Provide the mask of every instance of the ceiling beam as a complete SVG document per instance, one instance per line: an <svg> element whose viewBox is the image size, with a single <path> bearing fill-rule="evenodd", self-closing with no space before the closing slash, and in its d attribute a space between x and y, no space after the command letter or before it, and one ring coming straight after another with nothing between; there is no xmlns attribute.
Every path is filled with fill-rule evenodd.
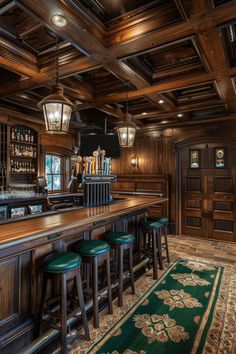
<svg viewBox="0 0 236 354"><path fill-rule="evenodd" d="M39 75L35 75L31 78L23 80L17 80L11 81L1 86L0 87L0 97L5 97L11 94L16 93L35 88L48 83L55 79L55 72L53 71L43 70L45 71L41 71ZM60 66L59 73L59 77L62 78L69 76L76 73L83 72L89 70L95 69L100 66L99 63L89 58L82 58L76 61ZM91 92L86 92L84 88L81 91L81 95L80 99L83 101L92 101ZM80 87L78 85L77 90L80 91Z"/></svg>
<svg viewBox="0 0 236 354"><path fill-rule="evenodd" d="M221 98L225 101L230 111L236 112L236 101L235 92L232 81L228 73L229 68L227 59L225 56L225 52L222 40L220 36L219 30L215 27L212 19L208 18L207 17L208 23L204 22L205 13L214 13L211 1L209 0L197 0L199 1L192 0L192 11L190 19L196 19L202 18L203 22L203 26L196 34L198 42L205 57L208 63L210 70L215 77L215 81Z"/></svg>
<svg viewBox="0 0 236 354"><path fill-rule="evenodd" d="M118 59L134 55L138 52L145 51L164 45L169 45L170 42L186 37L195 33L200 33L198 37L212 30L216 31L216 25L235 19L236 2L232 1L217 8L207 10L203 8L201 15L194 15L186 21L161 29L155 29L155 21L135 26L135 31L130 31L129 27L119 31L119 35L114 37L107 48L105 40L102 35L102 30L99 34L92 28L85 27L85 22L81 16L77 16L75 11L65 2L60 2L53 0L43 0L39 3L32 0L20 0L15 2L33 16L39 18L42 23L65 39L72 43L73 46L87 55L87 57L78 59L71 63L60 66L60 77L65 77L102 66L124 81L127 77L127 73L129 73L130 81L138 89L127 94L129 99L145 96L154 102L165 92L196 85L211 81L216 80L222 96L231 110L235 109L232 93L229 83L232 72L224 67L228 77L227 87L223 88L223 73L218 71L219 63L215 63L207 56L207 60L211 68L212 72L206 74L196 75L152 86L141 76L133 72L129 72L130 68ZM49 67L39 72L36 71L29 79L20 80L9 83L0 88L0 97L6 96L15 92L19 92L48 83L55 79L55 75ZM94 104L104 108L104 104L126 100L127 93L96 96ZM49 17L58 10L68 19L68 26L63 29L54 28ZM93 99L90 90L86 90L78 88L78 93L81 101L90 102L93 104ZM165 111L173 112L175 107L174 103L166 102ZM201 46L206 48L210 41L202 39ZM214 52L216 54L219 47L219 42L216 41ZM204 0L199 0L200 6L204 6ZM150 32L152 40L150 41Z"/></svg>
<svg viewBox="0 0 236 354"><path fill-rule="evenodd" d="M106 69L108 69L111 73L120 78L124 81L128 81L134 86L138 89L151 87L151 86L146 79L145 79L140 75L132 69L125 63L115 59L105 64ZM162 96L157 93L151 93L144 96L151 101L156 105L158 106L158 101L163 98ZM165 99L163 104L162 104L160 108L164 110L171 110L175 107L174 104L166 100Z"/></svg>
<svg viewBox="0 0 236 354"><path fill-rule="evenodd" d="M190 20L184 22L167 28L155 30L152 31L152 40L150 44L150 33L145 34L119 44L112 43L110 47L104 49L104 46L94 47L94 37L91 42L91 35L86 29L85 38L80 36L77 29L77 34L75 39L70 37L69 40L73 40L73 44L78 48L81 44L86 45L86 50L90 48L92 53L97 53L96 50L101 49L102 54L106 61L110 58L118 57L122 57L165 44L172 41L194 34L195 31L202 27L208 22L215 25L223 22L231 20L235 17L234 12L236 8L235 1L234 1L213 10L210 14L206 13L203 22L201 18L194 21ZM67 76L72 75L77 72L82 72L103 64L100 60L92 55L91 57L75 60L74 63L60 67L62 71L61 75ZM36 11L38 17L42 12L41 1L40 4L32 0L22 0L16 2L22 7L32 14L32 11ZM53 28L48 15L57 9L58 4L51 0L49 1L43 0L50 12L45 15L46 11L45 9L44 17L48 18L46 25L55 31L63 37L63 31ZM18 91L27 90L43 83L45 79L43 76L41 80L27 80L22 84L16 83L16 87ZM5 90L6 95L12 93L11 89L17 92L10 82L9 89ZM73 29L75 25L75 19L73 16ZM63 7L60 7L59 10L64 13ZM81 66L83 59L86 64ZM4 93L2 94L0 89L0 98ZM70 35L68 30L67 38ZM80 31L82 28L80 22ZM46 69L44 73L48 73ZM51 81L52 77L48 79Z"/></svg>
<svg viewBox="0 0 236 354"><path fill-rule="evenodd" d="M33 77L37 72L37 71L33 69L26 66L19 62L15 62L11 60L13 59L6 58L2 56L0 56L0 67L13 72L19 75L29 77ZM1 52L1 47L0 50Z"/></svg>
<svg viewBox="0 0 236 354"><path fill-rule="evenodd" d="M26 10L30 10L33 13L51 29L55 31L70 42L76 47L79 48L83 47L86 53L90 53L102 62L104 68L105 68L120 79L125 81L129 81L137 88L150 87L150 84L140 75L133 70L126 64L120 61L118 61L116 57L110 55L108 52L104 55L106 50L105 43L102 38L98 39L93 32L93 26L85 30L85 25L80 18L67 7L65 3L59 3L53 0L41 0L40 5L36 5L34 0L23 0L18 3ZM67 26L63 29L53 28L50 18L55 12L59 13L63 13L68 20ZM173 105L168 101L164 101L161 109L173 110ZM156 93L149 98L152 100L157 102L162 98ZM81 32L83 36L79 36Z"/></svg>
<svg viewBox="0 0 236 354"><path fill-rule="evenodd" d="M208 118L196 120L181 121L162 124L156 123L158 124L153 124L146 126L148 127L143 126L141 133L150 132L155 132L158 130L163 130L173 128L177 128L181 127L197 125L208 124L223 122L234 120L235 122L236 118L236 114L234 113L225 116L213 118Z"/></svg>
<svg viewBox="0 0 236 354"><path fill-rule="evenodd" d="M136 114L133 115L133 118L142 120L152 118L159 118L161 119L166 117L167 116L171 115L176 117L178 119L177 114L180 113L186 113L201 110L205 110L213 108L220 107L224 105L224 102L218 102L206 102L195 104L191 104L191 106L186 107L182 107L180 106L175 110L171 112L149 111L146 115L142 115L142 113Z"/></svg>
<svg viewBox="0 0 236 354"><path fill-rule="evenodd" d="M151 49L164 44L169 43L188 36L192 35L207 26L213 26L215 27L223 23L231 21L235 19L236 4L235 0L215 8L208 12L203 13L202 16L190 19L169 27L161 29L156 29L156 25L155 22L150 26L142 24L135 26L136 31L130 32L130 35L126 34L130 29L125 29L119 32L119 35L108 45L107 51L118 58L123 58L132 55L132 56L139 52ZM150 39L150 31L151 33L151 42ZM193 0L197 3L199 1ZM136 33L142 33L139 35Z"/></svg>
<svg viewBox="0 0 236 354"><path fill-rule="evenodd" d="M184 88L199 85L205 83L212 82L215 76L210 73L201 74L200 75L196 74L189 77L179 79L168 82L162 83L148 87L143 88L133 91L128 91L128 99L132 99L144 96L149 94L156 93L161 93L170 91ZM95 103L98 104L110 103L122 101L127 99L127 93L116 93L118 94L108 95L95 96Z"/></svg>

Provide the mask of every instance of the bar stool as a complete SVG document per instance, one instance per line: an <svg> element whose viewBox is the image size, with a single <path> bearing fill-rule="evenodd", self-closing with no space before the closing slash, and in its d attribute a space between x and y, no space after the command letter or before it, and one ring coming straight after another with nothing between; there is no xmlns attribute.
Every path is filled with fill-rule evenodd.
<svg viewBox="0 0 236 354"><path fill-rule="evenodd" d="M156 222L151 222L148 220L146 220L141 223L141 226L142 234L146 236L147 235L152 237L151 247L152 251L153 267L153 278L157 280L157 260L159 263L160 269L163 270L163 262L164 258L168 258L167 259L169 263L169 255L167 251L168 249L168 244L166 244L162 245L161 236L161 231L163 227L162 223ZM163 257L163 256L162 252L164 248L166 251L166 257ZM141 240L139 243L139 252L141 245ZM149 251L144 250L145 253L149 253ZM167 237L165 237L165 241L167 241ZM146 240L143 242L146 243Z"/></svg>
<svg viewBox="0 0 236 354"><path fill-rule="evenodd" d="M124 250L128 249L129 253L129 263L130 281L131 291L132 289L132 294L135 294L134 278L133 267L133 244L135 240L135 236L126 232L110 232L106 235L105 236L105 240L110 244L111 248L117 251L118 255L118 271L119 275L118 280L118 306L122 307L123 303L123 262Z"/></svg>
<svg viewBox="0 0 236 354"><path fill-rule="evenodd" d="M163 235L165 239L164 245L162 242L162 250L165 250L166 252L166 258L169 264L170 262L169 254L168 243L168 237L167 239L168 229L169 220L167 217L163 217L162 216L158 217L148 217L146 221L151 223L156 222L160 223L162 227L161 230L162 232L163 230Z"/></svg>
<svg viewBox="0 0 236 354"><path fill-rule="evenodd" d="M105 260L106 262L107 284L108 308L109 313L111 314L113 313L112 302L111 284L110 269L110 265L109 252L110 248L109 244L103 241L99 240L90 240L82 242L76 246L76 251L81 255L84 262L92 265L93 275L93 301L94 323L94 327L97 328L99 327L98 303L98 263Z"/></svg>
<svg viewBox="0 0 236 354"><path fill-rule="evenodd" d="M71 317L77 317L76 315L77 309L73 311L67 316L67 280L74 278L76 281L76 285L83 324L86 338L90 341L90 337L87 319L84 302L80 268L82 260L78 254L74 252L55 252L48 255L44 258L42 263L43 271L43 279L41 300L39 316L39 335L41 332L42 324L45 323L54 328L60 331L61 339L61 353L67 353L67 320ZM44 312L44 308L46 301L46 297L48 281L49 278L60 282L60 314L50 311L45 312L51 316L51 317L60 319L60 326L43 319Z"/></svg>

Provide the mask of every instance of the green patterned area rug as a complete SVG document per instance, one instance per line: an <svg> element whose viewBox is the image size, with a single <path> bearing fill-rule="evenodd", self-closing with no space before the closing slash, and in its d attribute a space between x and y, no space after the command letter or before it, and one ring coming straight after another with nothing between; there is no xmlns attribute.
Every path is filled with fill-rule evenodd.
<svg viewBox="0 0 236 354"><path fill-rule="evenodd" d="M225 268L204 262L197 262L192 260L182 259L175 262L161 277L123 316L105 335L97 340L86 352L100 354L173 354L199 354L204 352L209 353L215 352L213 346L216 346L217 338L213 337L217 335L217 329L222 321L222 311L225 302L224 285L221 283Z"/></svg>

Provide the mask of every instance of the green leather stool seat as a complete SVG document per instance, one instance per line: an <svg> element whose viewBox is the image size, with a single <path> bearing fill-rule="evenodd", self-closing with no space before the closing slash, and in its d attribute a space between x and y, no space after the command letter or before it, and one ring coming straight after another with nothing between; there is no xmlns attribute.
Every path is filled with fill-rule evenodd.
<svg viewBox="0 0 236 354"><path fill-rule="evenodd" d="M165 224L169 222L168 218L167 217L163 217L159 219L158 222L162 224Z"/></svg>
<svg viewBox="0 0 236 354"><path fill-rule="evenodd" d="M80 255L89 256L94 256L102 254L107 252L110 250L110 246L107 242L100 240L91 240L87 241L84 241L77 246L76 249L79 253Z"/></svg>
<svg viewBox="0 0 236 354"><path fill-rule="evenodd" d="M157 230L162 228L162 224L158 222L151 222L153 223L149 223L148 228L151 229L156 229Z"/></svg>
<svg viewBox="0 0 236 354"><path fill-rule="evenodd" d="M122 244L130 243L134 242L135 238L135 236L131 234L124 232L109 232L105 237L106 241L109 242L113 243Z"/></svg>
<svg viewBox="0 0 236 354"><path fill-rule="evenodd" d="M169 221L167 217L163 217L162 216L158 217L149 217L147 218L147 222L158 222L162 224L167 223L169 222L167 221Z"/></svg>
<svg viewBox="0 0 236 354"><path fill-rule="evenodd" d="M45 271L49 272L58 273L62 273L76 268L80 266L82 261L81 256L74 252L53 252L44 258L42 264Z"/></svg>

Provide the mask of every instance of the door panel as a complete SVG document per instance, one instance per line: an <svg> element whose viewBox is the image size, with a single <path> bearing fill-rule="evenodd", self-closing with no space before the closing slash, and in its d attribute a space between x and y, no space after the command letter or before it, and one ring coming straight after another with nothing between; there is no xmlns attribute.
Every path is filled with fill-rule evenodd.
<svg viewBox="0 0 236 354"><path fill-rule="evenodd" d="M214 144L199 144L183 148L181 152L181 233L183 234L208 238L212 238L229 241L236 241L235 232L235 196L236 152L236 147L231 144L226 145ZM215 157L215 150L223 146L228 157L226 163L225 168L216 168ZM200 161L199 168L190 168L190 150L198 150L200 155Z"/></svg>
<svg viewBox="0 0 236 354"><path fill-rule="evenodd" d="M202 175L193 175L187 174L187 170L185 170L184 182L183 185L183 203L184 207L183 218L182 217L185 232L183 233L190 234L196 236L201 236L204 232L204 220L202 220L202 210L204 202L204 183Z"/></svg>

